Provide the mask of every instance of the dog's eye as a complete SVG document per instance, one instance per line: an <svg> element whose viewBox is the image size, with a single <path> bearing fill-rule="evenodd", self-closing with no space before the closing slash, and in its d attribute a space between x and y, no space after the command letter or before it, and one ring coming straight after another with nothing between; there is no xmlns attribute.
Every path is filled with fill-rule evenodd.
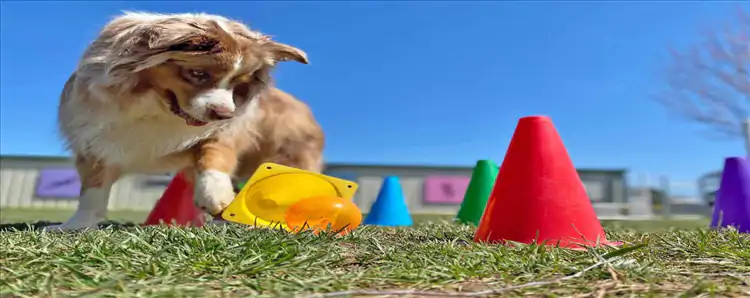
<svg viewBox="0 0 750 298"><path fill-rule="evenodd" d="M239 97L240 99L244 99L249 95L250 89L250 84L248 83L241 83L243 84L239 84L234 87L233 94L235 97Z"/></svg>
<svg viewBox="0 0 750 298"><path fill-rule="evenodd" d="M208 73L204 71L193 69L187 69L184 74L185 78L190 82L194 84L199 84L197 85L203 84L207 82L211 79L211 75Z"/></svg>
<svg viewBox="0 0 750 298"><path fill-rule="evenodd" d="M189 74L193 77L198 78L202 78L208 76L208 75L206 72L198 70L189 70Z"/></svg>

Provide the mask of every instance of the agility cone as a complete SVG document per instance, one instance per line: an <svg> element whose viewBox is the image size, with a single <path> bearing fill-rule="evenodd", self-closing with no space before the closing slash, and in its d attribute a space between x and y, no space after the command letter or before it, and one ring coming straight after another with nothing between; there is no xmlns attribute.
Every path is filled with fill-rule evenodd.
<svg viewBox="0 0 750 298"><path fill-rule="evenodd" d="M182 173L178 173L172 180L165 190L162 196L157 202L144 223L144 225L157 225L163 223L169 225L174 224L180 226L202 226L205 222L204 213L196 207L193 202L193 189L191 184L187 181Z"/></svg>
<svg viewBox="0 0 750 298"><path fill-rule="evenodd" d="M712 219L710 226L712 228L719 228L732 226L742 233L750 233L750 164L747 160L737 157L728 158L726 157L719 190L716 197Z"/></svg>
<svg viewBox="0 0 750 298"><path fill-rule="evenodd" d="M247 183L247 181L243 181L235 184L235 188L239 190L243 189Z"/></svg>
<svg viewBox="0 0 750 298"><path fill-rule="evenodd" d="M465 193L464 199L456 216L456 220L461 223L467 224L472 223L478 226L494 184L498 173L498 166L493 162L489 160L479 160L474 167L470 182Z"/></svg>
<svg viewBox="0 0 750 298"><path fill-rule="evenodd" d="M607 241L603 230L575 168L552 121L547 116L530 116L519 120L497 177L494 187L474 238L475 242L504 243L508 241L554 245L561 247L581 249L585 246L595 246L597 242L601 244L616 245Z"/></svg>
<svg viewBox="0 0 750 298"><path fill-rule="evenodd" d="M387 176L384 180L378 195L363 223L365 225L392 226L412 226L413 222L406 204L404 195L398 177L392 176Z"/></svg>

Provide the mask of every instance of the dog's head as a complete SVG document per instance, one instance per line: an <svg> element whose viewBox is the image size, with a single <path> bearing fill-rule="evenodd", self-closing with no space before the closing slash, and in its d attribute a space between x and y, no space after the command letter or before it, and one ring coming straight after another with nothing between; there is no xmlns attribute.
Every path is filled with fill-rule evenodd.
<svg viewBox="0 0 750 298"><path fill-rule="evenodd" d="M201 126L210 122L226 120L235 116L262 92L270 87L270 72L278 61L291 61L307 64L308 60L304 52L294 47L273 41L268 37L249 29L241 23L218 16L203 14L188 14L170 15L135 13L128 13L111 21L103 30L90 51L95 51L97 47L108 54L107 72L109 76L130 76L130 92L135 93L152 90L157 91L164 103L164 110L173 116L183 118L188 125Z"/></svg>

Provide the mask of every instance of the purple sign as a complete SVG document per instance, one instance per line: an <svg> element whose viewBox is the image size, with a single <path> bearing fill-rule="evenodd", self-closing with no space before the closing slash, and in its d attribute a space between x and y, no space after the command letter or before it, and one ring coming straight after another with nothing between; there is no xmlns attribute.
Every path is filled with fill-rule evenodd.
<svg viewBox="0 0 750 298"><path fill-rule="evenodd" d="M470 177L460 176L430 176L425 178L424 183L424 202L432 204L461 204L470 181Z"/></svg>
<svg viewBox="0 0 750 298"><path fill-rule="evenodd" d="M39 177L36 189L36 196L42 198L77 198L80 194L81 183L76 170L71 168L50 168L46 169L42 169L39 174Z"/></svg>

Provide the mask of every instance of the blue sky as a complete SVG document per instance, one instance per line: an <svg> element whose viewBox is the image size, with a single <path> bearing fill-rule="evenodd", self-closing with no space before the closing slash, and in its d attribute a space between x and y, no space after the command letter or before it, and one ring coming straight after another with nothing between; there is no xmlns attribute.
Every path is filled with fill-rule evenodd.
<svg viewBox="0 0 750 298"><path fill-rule="evenodd" d="M326 154L329 161L401 164L473 165L476 159L491 159L501 162L519 116L543 114L553 119L577 168L628 168L632 178L643 173L663 174L677 180L693 180L705 172L719 169L725 156L743 155L742 141L707 139L703 129L671 116L646 95L661 84L655 73L665 58L667 45L684 46L697 41L699 30L731 16L737 4L701 2L531 2L203 2L197 1L183 2L2 2L1 25L0 154L66 155L55 129L57 99L63 85L88 42L109 19L123 10L142 10L160 12L209 12L243 20L254 28L307 51L312 64L283 63L276 72L277 85L309 103L328 134Z"/></svg>

